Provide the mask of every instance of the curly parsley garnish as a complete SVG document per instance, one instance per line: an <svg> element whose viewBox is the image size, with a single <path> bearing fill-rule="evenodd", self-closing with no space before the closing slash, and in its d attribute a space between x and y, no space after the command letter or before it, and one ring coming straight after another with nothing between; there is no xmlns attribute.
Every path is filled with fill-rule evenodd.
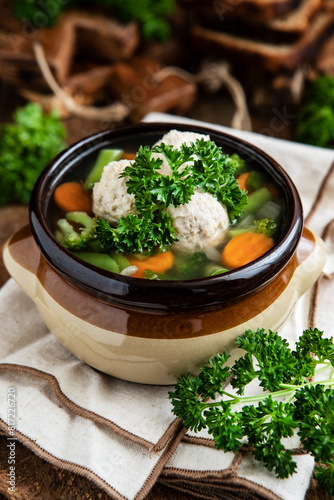
<svg viewBox="0 0 334 500"><path fill-rule="evenodd" d="M121 218L116 228L111 227L109 223L103 219L99 219L96 230L98 239L105 248L117 249L117 251L130 254L133 253L152 252L157 250L162 251L168 250L172 243L177 240L173 227L171 225L171 218L167 213L160 211L154 216L141 218L132 214Z"/></svg>
<svg viewBox="0 0 334 500"><path fill-rule="evenodd" d="M324 338L321 330L311 328L304 331L296 345L296 349L291 351L286 340L282 339L276 332L265 332L263 328L256 331L247 330L237 341L237 345L247 352L230 367L226 365L229 356L225 351L210 359L201 369L199 375L195 376L188 374L179 377L174 391L169 392L174 414L183 420L185 427L197 432L205 427L212 436L218 449L235 452L240 449L246 437L255 458L263 463L269 471L274 471L279 478L286 478L295 472L296 464L293 459L291 450L285 449L281 439L293 436L295 432L299 435L303 448L314 457L317 463L315 476L319 483L334 495L334 348L333 339ZM253 380L257 380L265 392L250 396L244 395L244 390ZM232 390L227 393L225 386L231 380ZM320 379L320 373L328 375Z"/></svg>
<svg viewBox="0 0 334 500"><path fill-rule="evenodd" d="M128 193L134 195L138 214L126 216L121 218L116 228L112 228L109 223L100 219L97 224L97 236L105 248L110 248L120 251L130 253L164 251L177 239L172 224L172 219L166 212L167 207L171 205L175 207L189 202L196 189L200 189L215 196L220 203L224 204L232 221L241 215L243 208L247 202L247 196L245 192L240 190L235 174L237 160L223 153L221 149L214 142L201 139L188 146L184 143L179 149L163 144L152 148L148 146L140 147L135 159L131 165L125 168L121 176L128 177L126 184ZM166 158L171 170L171 176L164 175L160 172L163 161L151 153L160 153Z"/></svg>

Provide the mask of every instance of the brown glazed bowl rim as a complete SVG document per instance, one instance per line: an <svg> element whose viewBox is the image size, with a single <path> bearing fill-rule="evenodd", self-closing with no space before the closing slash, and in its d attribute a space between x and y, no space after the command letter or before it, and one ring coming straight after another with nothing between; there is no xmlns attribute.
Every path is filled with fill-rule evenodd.
<svg viewBox="0 0 334 500"><path fill-rule="evenodd" d="M215 308L226 302L246 295L261 289L272 281L291 259L302 234L303 224L302 204L297 190L290 177L278 163L263 151L247 142L225 133L206 127L175 123L139 123L97 133L83 139L64 150L46 167L36 182L31 196L29 209L31 229L35 240L46 260L64 280L99 300L119 306L157 311L180 311L191 308ZM264 255L246 266L217 276L185 281L156 281L124 276L99 269L78 259L60 245L50 230L47 220L47 215L50 205L54 188L59 184L64 173L73 168L87 155L107 147L117 147L117 142L135 138L151 145L171 129L207 134L219 145L238 153L249 161L255 161L257 165L266 170L282 188L286 206L286 214L282 238Z"/></svg>

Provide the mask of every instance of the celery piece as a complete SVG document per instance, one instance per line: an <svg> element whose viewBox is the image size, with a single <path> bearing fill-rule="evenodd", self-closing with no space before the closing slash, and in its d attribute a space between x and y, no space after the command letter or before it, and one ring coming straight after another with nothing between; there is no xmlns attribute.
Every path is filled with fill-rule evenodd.
<svg viewBox="0 0 334 500"><path fill-rule="evenodd" d="M88 190L92 189L95 183L99 181L101 177L103 169L106 165L112 161L116 161L120 159L123 154L123 150L117 149L104 149L100 150L98 156L94 165L90 171L85 181L84 186L85 189Z"/></svg>
<svg viewBox="0 0 334 500"><path fill-rule="evenodd" d="M247 205L244 206L243 211L243 215L244 217L250 214L255 212L271 199L271 195L268 189L264 187L261 187L261 188L255 191L248 196L248 201Z"/></svg>
<svg viewBox="0 0 334 500"><path fill-rule="evenodd" d="M110 253L111 258L115 261L118 266L120 272L131 265L129 261L123 254L117 252L114 252Z"/></svg>
<svg viewBox="0 0 334 500"><path fill-rule="evenodd" d="M250 232L257 232L257 227L254 225L252 225L248 227L240 227L233 229L229 230L227 235L229 239L232 239L234 237L243 233Z"/></svg>
<svg viewBox="0 0 334 500"><path fill-rule="evenodd" d="M74 252L72 254L88 263L105 270L112 272L119 273L119 268L115 261L107 254L91 252Z"/></svg>
<svg viewBox="0 0 334 500"><path fill-rule="evenodd" d="M260 172L256 171L251 171L247 180L247 187L252 191L254 191L258 189L262 186L263 186L264 180L263 176Z"/></svg>
<svg viewBox="0 0 334 500"><path fill-rule="evenodd" d="M251 226L254 225L255 216L252 214L250 214L239 221L232 226L231 225L231 229L235 228L238 229L240 228L247 229Z"/></svg>
<svg viewBox="0 0 334 500"><path fill-rule="evenodd" d="M270 201L266 203L257 211L257 218L261 219L264 218L274 219L274 220L279 218L281 211L281 207L276 203L272 201Z"/></svg>

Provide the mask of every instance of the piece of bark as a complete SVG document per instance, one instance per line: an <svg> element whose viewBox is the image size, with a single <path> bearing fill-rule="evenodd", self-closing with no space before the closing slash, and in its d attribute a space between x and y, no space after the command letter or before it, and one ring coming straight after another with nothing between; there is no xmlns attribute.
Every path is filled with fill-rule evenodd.
<svg viewBox="0 0 334 500"><path fill-rule="evenodd" d="M73 97L77 96L77 97L81 96L82 104L86 105L94 103L104 98L106 89L114 72L113 65L105 65L101 66L96 66L81 72L75 74L71 74L64 83L63 87L64 91L68 93Z"/></svg>
<svg viewBox="0 0 334 500"><path fill-rule="evenodd" d="M233 9L227 9L220 17L214 9L213 4L210 4L199 11L196 17L196 23L204 27L219 31L221 30L242 37L247 37L253 39L259 39L263 42L275 43L279 45L295 42L299 38L308 30L315 15L320 12L323 4L323 0L301 0L297 7L286 14L270 19L257 18L256 16L241 16Z"/></svg>
<svg viewBox="0 0 334 500"><path fill-rule="evenodd" d="M11 32L4 37L4 32L0 40L0 54L1 76L2 80L13 85L39 91L44 91L48 89L48 86L37 63L33 49L33 44L38 41L42 44L47 62L57 81L61 84L69 74L75 47L75 29L70 16L63 16L54 28L33 30L33 26L30 31L27 25L22 25L26 28L17 33Z"/></svg>
<svg viewBox="0 0 334 500"><path fill-rule="evenodd" d="M14 17L13 12L13 8L12 4L13 2L9 0L0 0L0 10L1 14L0 19L0 30L3 30L8 33L13 32L19 32L22 28L23 22L20 20Z"/></svg>
<svg viewBox="0 0 334 500"><path fill-rule="evenodd" d="M62 84L69 75L72 62L74 55L76 40L75 24L71 16L62 15L55 27L47 29L40 30L38 37L42 43L46 58L55 73L58 83Z"/></svg>
<svg viewBox="0 0 334 500"><path fill-rule="evenodd" d="M145 41L141 43L140 52L140 57L148 58L158 62L161 65L165 66L169 66L186 67L189 61L189 50L187 44L183 44L178 38L169 38L166 42L162 43L151 42Z"/></svg>
<svg viewBox="0 0 334 500"><path fill-rule="evenodd" d="M196 93L196 85L175 71L168 72L165 77L159 79L159 72L163 70L163 67L153 60L145 58L135 58L128 63L115 63L113 76L110 82L110 86L113 92L118 99L129 107L131 120L138 121L149 112L156 111L164 112L171 111L178 113L185 113L193 104Z"/></svg>
<svg viewBox="0 0 334 500"><path fill-rule="evenodd" d="M214 0L211 2L207 2L207 0L179 0L180 4L193 10L197 8L207 7L210 3L210 8L213 8L222 21L225 17L227 13L233 12L237 15L251 18L274 19L289 12L297 6L300 0Z"/></svg>
<svg viewBox="0 0 334 500"><path fill-rule="evenodd" d="M102 66L94 67L85 71L70 76L64 83L62 88L75 102L78 106L90 106L105 99L111 76L113 73L113 65ZM39 103L45 112L49 113L52 109L56 109L59 113L61 118L69 118L72 114L58 97L52 94L40 93L25 89L19 92L25 98L30 101Z"/></svg>
<svg viewBox="0 0 334 500"><path fill-rule="evenodd" d="M327 75L334 76L334 35L332 35L324 44L317 57L315 65L315 69L322 74Z"/></svg>
<svg viewBox="0 0 334 500"><path fill-rule="evenodd" d="M110 19L102 16L72 11L71 15L74 22L77 34L77 49L87 57L98 58L110 61L118 61L132 57L139 44L139 33L138 26L134 21L127 24L121 24L113 19Z"/></svg>
<svg viewBox="0 0 334 500"><path fill-rule="evenodd" d="M294 71L301 65L313 61L318 51L331 32L333 32L334 24L334 14L327 12L322 12L317 15L304 35L299 38L295 43L279 45L272 43L264 43L259 40L253 40L217 31L207 29L200 26L194 26L192 31L193 41L195 48L202 52L208 52L212 55L219 56L230 61L232 66L239 67L245 72L247 67L270 72L287 71Z"/></svg>
<svg viewBox="0 0 334 500"><path fill-rule="evenodd" d="M21 30L13 31L0 30L0 61L1 77L3 81L12 85L37 92L50 91L37 63L33 49L33 43L37 41L42 44L46 60L54 76L61 86L71 75L72 68L75 64L75 59L83 56L86 61L90 59L95 65L112 61L118 61L132 56L138 45L139 41L138 26L134 23L122 25L115 21L104 17L76 11L68 11L61 16L53 28L36 29L28 24L22 24Z"/></svg>

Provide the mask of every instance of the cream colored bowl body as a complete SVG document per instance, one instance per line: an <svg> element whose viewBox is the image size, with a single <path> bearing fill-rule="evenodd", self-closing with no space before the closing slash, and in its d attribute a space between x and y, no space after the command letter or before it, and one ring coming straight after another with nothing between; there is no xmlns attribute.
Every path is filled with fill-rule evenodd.
<svg viewBox="0 0 334 500"><path fill-rule="evenodd" d="M254 310L246 321L235 319L231 328L205 333L200 317L193 318L192 327L196 335L187 338L144 338L143 334L137 336L129 331L125 334L120 332L119 326L111 324L108 328L100 327L72 312L57 301L45 287L36 273L25 267L13 254L9 241L4 250L4 259L6 267L13 278L35 303L46 325L64 347L84 362L101 371L122 379L145 384L173 384L179 375L188 371L195 372L206 359L220 351L226 350L232 354L232 358L236 356L235 339L247 329L262 328L276 330L280 328L290 315L297 301L315 281L320 274L325 262L326 254L323 241L313 235L313 247L306 257L298 264L286 285L273 302L262 310ZM125 309L120 317L124 323L128 322L128 314ZM171 336L173 337L173 315L170 322ZM97 299L91 298L93 303Z"/></svg>

